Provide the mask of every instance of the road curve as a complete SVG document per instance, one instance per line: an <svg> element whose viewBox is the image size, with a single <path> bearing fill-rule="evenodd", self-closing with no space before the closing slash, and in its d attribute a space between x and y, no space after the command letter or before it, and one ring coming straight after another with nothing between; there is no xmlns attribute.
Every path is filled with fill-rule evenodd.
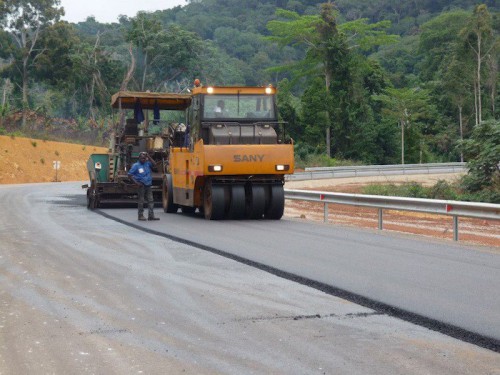
<svg viewBox="0 0 500 375"><path fill-rule="evenodd" d="M391 317L264 271L161 236L157 236L84 209L84 192L74 183L0 186L0 373L109 373L113 374L162 373L256 373L321 374L325 373L374 374L450 374L495 373L500 366L500 359L497 353ZM306 278L318 272L317 281L344 289L359 288L375 299L378 293L416 305L437 302L437 288L452 294L447 302L440 301L428 311L440 311L444 315L460 304L466 311L449 318L454 323L468 322L467 329L482 329L479 321L496 322L489 312L498 308L498 300L483 293L484 283L498 284L498 255L479 249L289 221L269 222L207 222L199 218L158 212L161 222L144 222L144 228L198 243L203 247L228 253ZM101 210L103 214L116 216L136 226L135 209ZM472 309L464 307L468 301L452 302L452 298L469 298L470 304L476 304L476 321L467 322ZM432 276L444 263L454 269ZM450 285L429 287L436 280L447 281ZM450 276L454 272L468 272L467 277ZM498 320L489 333L497 336ZM413 280L409 288L400 282L405 279Z"/></svg>
<svg viewBox="0 0 500 375"><path fill-rule="evenodd" d="M290 220L272 221L205 221L201 216L177 214L161 214L162 222L141 224L136 219L136 210L102 209L102 213L111 218L213 250L277 270L295 276L336 288L370 300L427 318L491 338L500 343L500 296L496 287L500 282L500 253L497 248L477 247L445 241L327 225Z"/></svg>

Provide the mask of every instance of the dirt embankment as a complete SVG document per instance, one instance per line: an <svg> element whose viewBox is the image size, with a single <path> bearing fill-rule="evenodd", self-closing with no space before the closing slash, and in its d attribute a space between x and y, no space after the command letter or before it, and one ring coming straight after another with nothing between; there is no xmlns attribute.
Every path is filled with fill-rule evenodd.
<svg viewBox="0 0 500 375"><path fill-rule="evenodd" d="M54 161L60 161L60 168L57 172L57 181L83 181L88 179L88 175L86 167L86 162L90 154L95 153L107 153L107 148L92 146L49 141L17 137L5 136L0 136L0 184L11 184L24 183L47 182L55 181L56 173L53 164Z"/></svg>

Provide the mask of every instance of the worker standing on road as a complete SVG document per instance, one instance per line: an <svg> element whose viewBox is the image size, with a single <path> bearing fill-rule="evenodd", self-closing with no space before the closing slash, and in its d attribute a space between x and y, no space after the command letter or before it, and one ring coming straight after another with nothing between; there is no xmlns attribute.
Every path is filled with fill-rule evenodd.
<svg viewBox="0 0 500 375"><path fill-rule="evenodd" d="M141 152L137 162L133 164L128 173L128 175L138 186L138 220L142 221L151 220L158 220L160 219L154 216L154 203L152 191L152 169L154 166L154 161L147 152ZM146 197L148 205L148 218L144 218L144 201Z"/></svg>

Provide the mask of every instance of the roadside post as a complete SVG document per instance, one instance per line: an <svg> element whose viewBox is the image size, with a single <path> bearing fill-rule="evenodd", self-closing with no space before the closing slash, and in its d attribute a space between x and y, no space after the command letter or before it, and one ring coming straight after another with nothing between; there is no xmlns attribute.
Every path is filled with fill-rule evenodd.
<svg viewBox="0 0 500 375"><path fill-rule="evenodd" d="M53 168L54 168L56 172L55 173L55 182L58 182L58 170L60 169L60 165L61 165L60 161L53 161Z"/></svg>

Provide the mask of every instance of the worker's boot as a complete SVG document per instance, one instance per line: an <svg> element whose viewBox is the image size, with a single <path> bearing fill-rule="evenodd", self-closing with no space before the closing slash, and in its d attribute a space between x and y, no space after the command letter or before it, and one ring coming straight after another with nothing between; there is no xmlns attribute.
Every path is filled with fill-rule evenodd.
<svg viewBox="0 0 500 375"><path fill-rule="evenodd" d="M144 218L144 215L140 214L138 217L138 220L141 221L145 221L147 220L145 216Z"/></svg>
<svg viewBox="0 0 500 375"><path fill-rule="evenodd" d="M160 219L154 216L155 215L150 215L147 220L151 221L160 220Z"/></svg>

